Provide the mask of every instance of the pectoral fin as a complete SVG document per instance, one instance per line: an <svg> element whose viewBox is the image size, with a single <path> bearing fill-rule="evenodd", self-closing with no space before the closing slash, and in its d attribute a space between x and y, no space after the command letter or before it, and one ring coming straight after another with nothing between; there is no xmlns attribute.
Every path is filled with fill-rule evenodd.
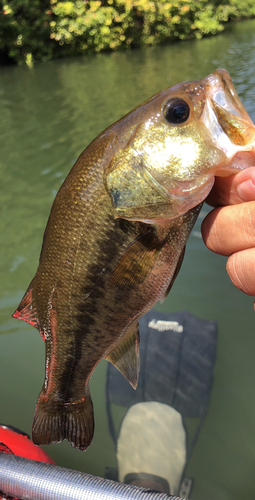
<svg viewBox="0 0 255 500"><path fill-rule="evenodd" d="M108 354L105 358L113 364L125 377L130 383L133 388L136 389L138 382L138 378L140 366L139 339L139 327L138 322L133 322L128 329L127 334L120 344Z"/></svg>
<svg viewBox="0 0 255 500"><path fill-rule="evenodd" d="M150 230L136 239L128 248L124 254L120 259L117 265L109 279L108 286L132 286L140 283L144 281L150 271L154 266L159 253L165 244L165 240L159 241L153 229Z"/></svg>

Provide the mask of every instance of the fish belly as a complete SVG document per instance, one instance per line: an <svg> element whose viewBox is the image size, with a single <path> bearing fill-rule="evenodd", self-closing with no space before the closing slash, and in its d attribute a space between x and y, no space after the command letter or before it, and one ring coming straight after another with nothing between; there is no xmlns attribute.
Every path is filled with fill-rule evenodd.
<svg viewBox="0 0 255 500"><path fill-rule="evenodd" d="M186 214L169 223L152 225L116 220L113 225L113 233L109 235L109 223L107 237L101 239L101 246L105 252L95 251L97 258L91 260L85 274L79 271L79 276L73 271L72 284L65 285L68 290L73 289L69 299L69 309L63 305L63 293L56 288L51 298L52 306L50 313L51 319L50 337L46 342L46 373L45 382L38 400L33 425L33 440L38 444L57 442L67 438L73 446L83 450L91 443L94 429L93 406L89 391L89 379L98 362L104 357L109 360L136 386L139 368L138 329L138 319L167 294L173 280L188 237L201 207L197 207ZM79 261L83 257L77 255L76 272L79 268ZM58 296L62 298L58 309Z"/></svg>

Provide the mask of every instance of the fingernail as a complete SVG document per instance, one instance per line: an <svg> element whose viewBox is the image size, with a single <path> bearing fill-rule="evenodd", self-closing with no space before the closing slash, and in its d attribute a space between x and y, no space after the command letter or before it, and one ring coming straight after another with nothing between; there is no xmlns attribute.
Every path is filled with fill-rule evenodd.
<svg viewBox="0 0 255 500"><path fill-rule="evenodd" d="M255 199L255 179L251 178L243 182L237 186L237 192L240 198L244 201L254 201Z"/></svg>

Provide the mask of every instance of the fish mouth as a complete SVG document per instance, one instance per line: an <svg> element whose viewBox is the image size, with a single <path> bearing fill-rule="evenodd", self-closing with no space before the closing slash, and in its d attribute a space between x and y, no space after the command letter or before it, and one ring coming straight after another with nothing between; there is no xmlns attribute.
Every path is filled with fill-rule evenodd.
<svg viewBox="0 0 255 500"><path fill-rule="evenodd" d="M225 165L219 166L214 175L219 176L227 176L238 171L251 166L255 166L255 127L252 121L240 100L232 82L231 78L227 71L223 69L217 69L216 71L204 79L203 83L206 89L207 98L203 113L202 120L214 139L215 146L224 152L226 159Z"/></svg>

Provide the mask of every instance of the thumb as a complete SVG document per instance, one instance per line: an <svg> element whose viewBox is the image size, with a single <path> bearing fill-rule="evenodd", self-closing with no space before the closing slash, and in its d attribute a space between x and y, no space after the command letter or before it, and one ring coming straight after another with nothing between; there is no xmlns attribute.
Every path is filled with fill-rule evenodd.
<svg viewBox="0 0 255 500"><path fill-rule="evenodd" d="M215 207L218 206L232 205L255 200L255 167L250 167L243 170L236 174L225 177L216 177L214 185L206 201L210 205Z"/></svg>

